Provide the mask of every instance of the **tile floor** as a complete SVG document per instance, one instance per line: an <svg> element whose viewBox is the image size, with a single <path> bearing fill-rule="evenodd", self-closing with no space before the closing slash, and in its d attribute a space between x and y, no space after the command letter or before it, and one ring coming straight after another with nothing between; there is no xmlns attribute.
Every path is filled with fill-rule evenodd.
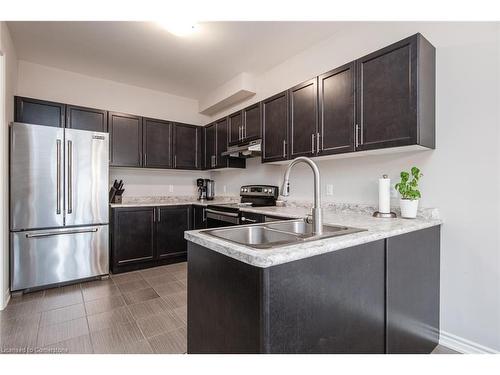
<svg viewBox="0 0 500 375"><path fill-rule="evenodd" d="M187 263L176 264L116 275L111 275L109 279L89 282L32 293L12 298L6 309L0 312L0 353L186 353L187 295Z"/></svg>
<svg viewBox="0 0 500 375"><path fill-rule="evenodd" d="M0 312L0 353L179 353L186 353L187 295L187 263L176 264L116 275L111 275L109 279L89 282L32 293L12 298L6 309ZM439 354L451 354L457 352L439 345L432 353Z"/></svg>

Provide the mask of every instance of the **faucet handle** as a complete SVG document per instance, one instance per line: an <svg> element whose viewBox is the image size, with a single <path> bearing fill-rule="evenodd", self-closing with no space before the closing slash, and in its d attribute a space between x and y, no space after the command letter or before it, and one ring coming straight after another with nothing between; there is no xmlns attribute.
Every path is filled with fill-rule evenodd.
<svg viewBox="0 0 500 375"><path fill-rule="evenodd" d="M304 216L304 221L308 224L312 224L313 222L313 218L312 214L307 214L305 218Z"/></svg>

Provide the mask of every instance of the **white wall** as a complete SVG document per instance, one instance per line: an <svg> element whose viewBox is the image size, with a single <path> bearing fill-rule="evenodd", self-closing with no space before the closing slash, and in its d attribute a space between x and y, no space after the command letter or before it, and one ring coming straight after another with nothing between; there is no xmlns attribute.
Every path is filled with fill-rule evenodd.
<svg viewBox="0 0 500 375"><path fill-rule="evenodd" d="M0 105L4 107L0 112L4 114L0 119L0 173L3 177L0 181L0 310L4 308L9 294L9 239L8 196L8 125L13 119L13 98L17 81L17 59L16 52L12 43L9 31L5 22L0 22L0 54L4 56L5 71L5 76L0 78L4 82L5 90L5 94L0 92ZM4 72L0 72L3 76Z"/></svg>
<svg viewBox="0 0 500 375"><path fill-rule="evenodd" d="M500 81L499 76L500 56L499 30L497 24L453 23L360 23L286 61L257 78L257 93L254 98L214 117L214 119L262 99L365 54L420 31L437 49L437 145L434 151L363 157L319 162L323 184L333 184L335 201L377 203L376 179L385 172L395 179L401 170L417 165L424 173L421 186L423 194L422 205L439 208L445 223L442 228L441 267L441 327L443 331L500 352L500 251L499 152L500 140L499 127ZM284 167L263 165L253 159L245 171L212 172L218 187L227 186L228 191L235 196L241 183L279 183ZM312 199L311 173L305 166L291 172L291 199Z"/></svg>
<svg viewBox="0 0 500 375"><path fill-rule="evenodd" d="M193 196L197 195L196 178L210 178L210 173L205 171L183 171L144 169L110 168L110 183L112 184L115 179L119 180L123 179L125 188L124 197L153 196Z"/></svg>
<svg viewBox="0 0 500 375"><path fill-rule="evenodd" d="M21 60L19 66L17 95L56 101L72 104L128 113L149 117L189 123L197 125L202 125L208 122L208 117L199 114L197 100L177 96L162 92L70 72Z"/></svg>

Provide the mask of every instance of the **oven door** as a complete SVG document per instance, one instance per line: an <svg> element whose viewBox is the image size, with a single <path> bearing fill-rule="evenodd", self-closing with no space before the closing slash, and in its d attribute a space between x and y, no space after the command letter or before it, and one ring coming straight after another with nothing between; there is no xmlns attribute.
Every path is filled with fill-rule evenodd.
<svg viewBox="0 0 500 375"><path fill-rule="evenodd" d="M239 225L240 223L240 214L235 212L226 212L207 208L206 211L207 224L207 228L217 228L221 227Z"/></svg>

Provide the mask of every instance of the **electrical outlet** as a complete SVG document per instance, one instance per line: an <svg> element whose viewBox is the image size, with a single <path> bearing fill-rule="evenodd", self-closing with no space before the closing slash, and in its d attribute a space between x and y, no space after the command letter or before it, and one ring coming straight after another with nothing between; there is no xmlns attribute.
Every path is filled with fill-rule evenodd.
<svg viewBox="0 0 500 375"><path fill-rule="evenodd" d="M327 189L327 194L328 196L332 196L333 194L333 186L332 184L328 184L326 185Z"/></svg>
<svg viewBox="0 0 500 375"><path fill-rule="evenodd" d="M174 192L174 186L173 185L169 185L169 192L172 193Z"/></svg>

